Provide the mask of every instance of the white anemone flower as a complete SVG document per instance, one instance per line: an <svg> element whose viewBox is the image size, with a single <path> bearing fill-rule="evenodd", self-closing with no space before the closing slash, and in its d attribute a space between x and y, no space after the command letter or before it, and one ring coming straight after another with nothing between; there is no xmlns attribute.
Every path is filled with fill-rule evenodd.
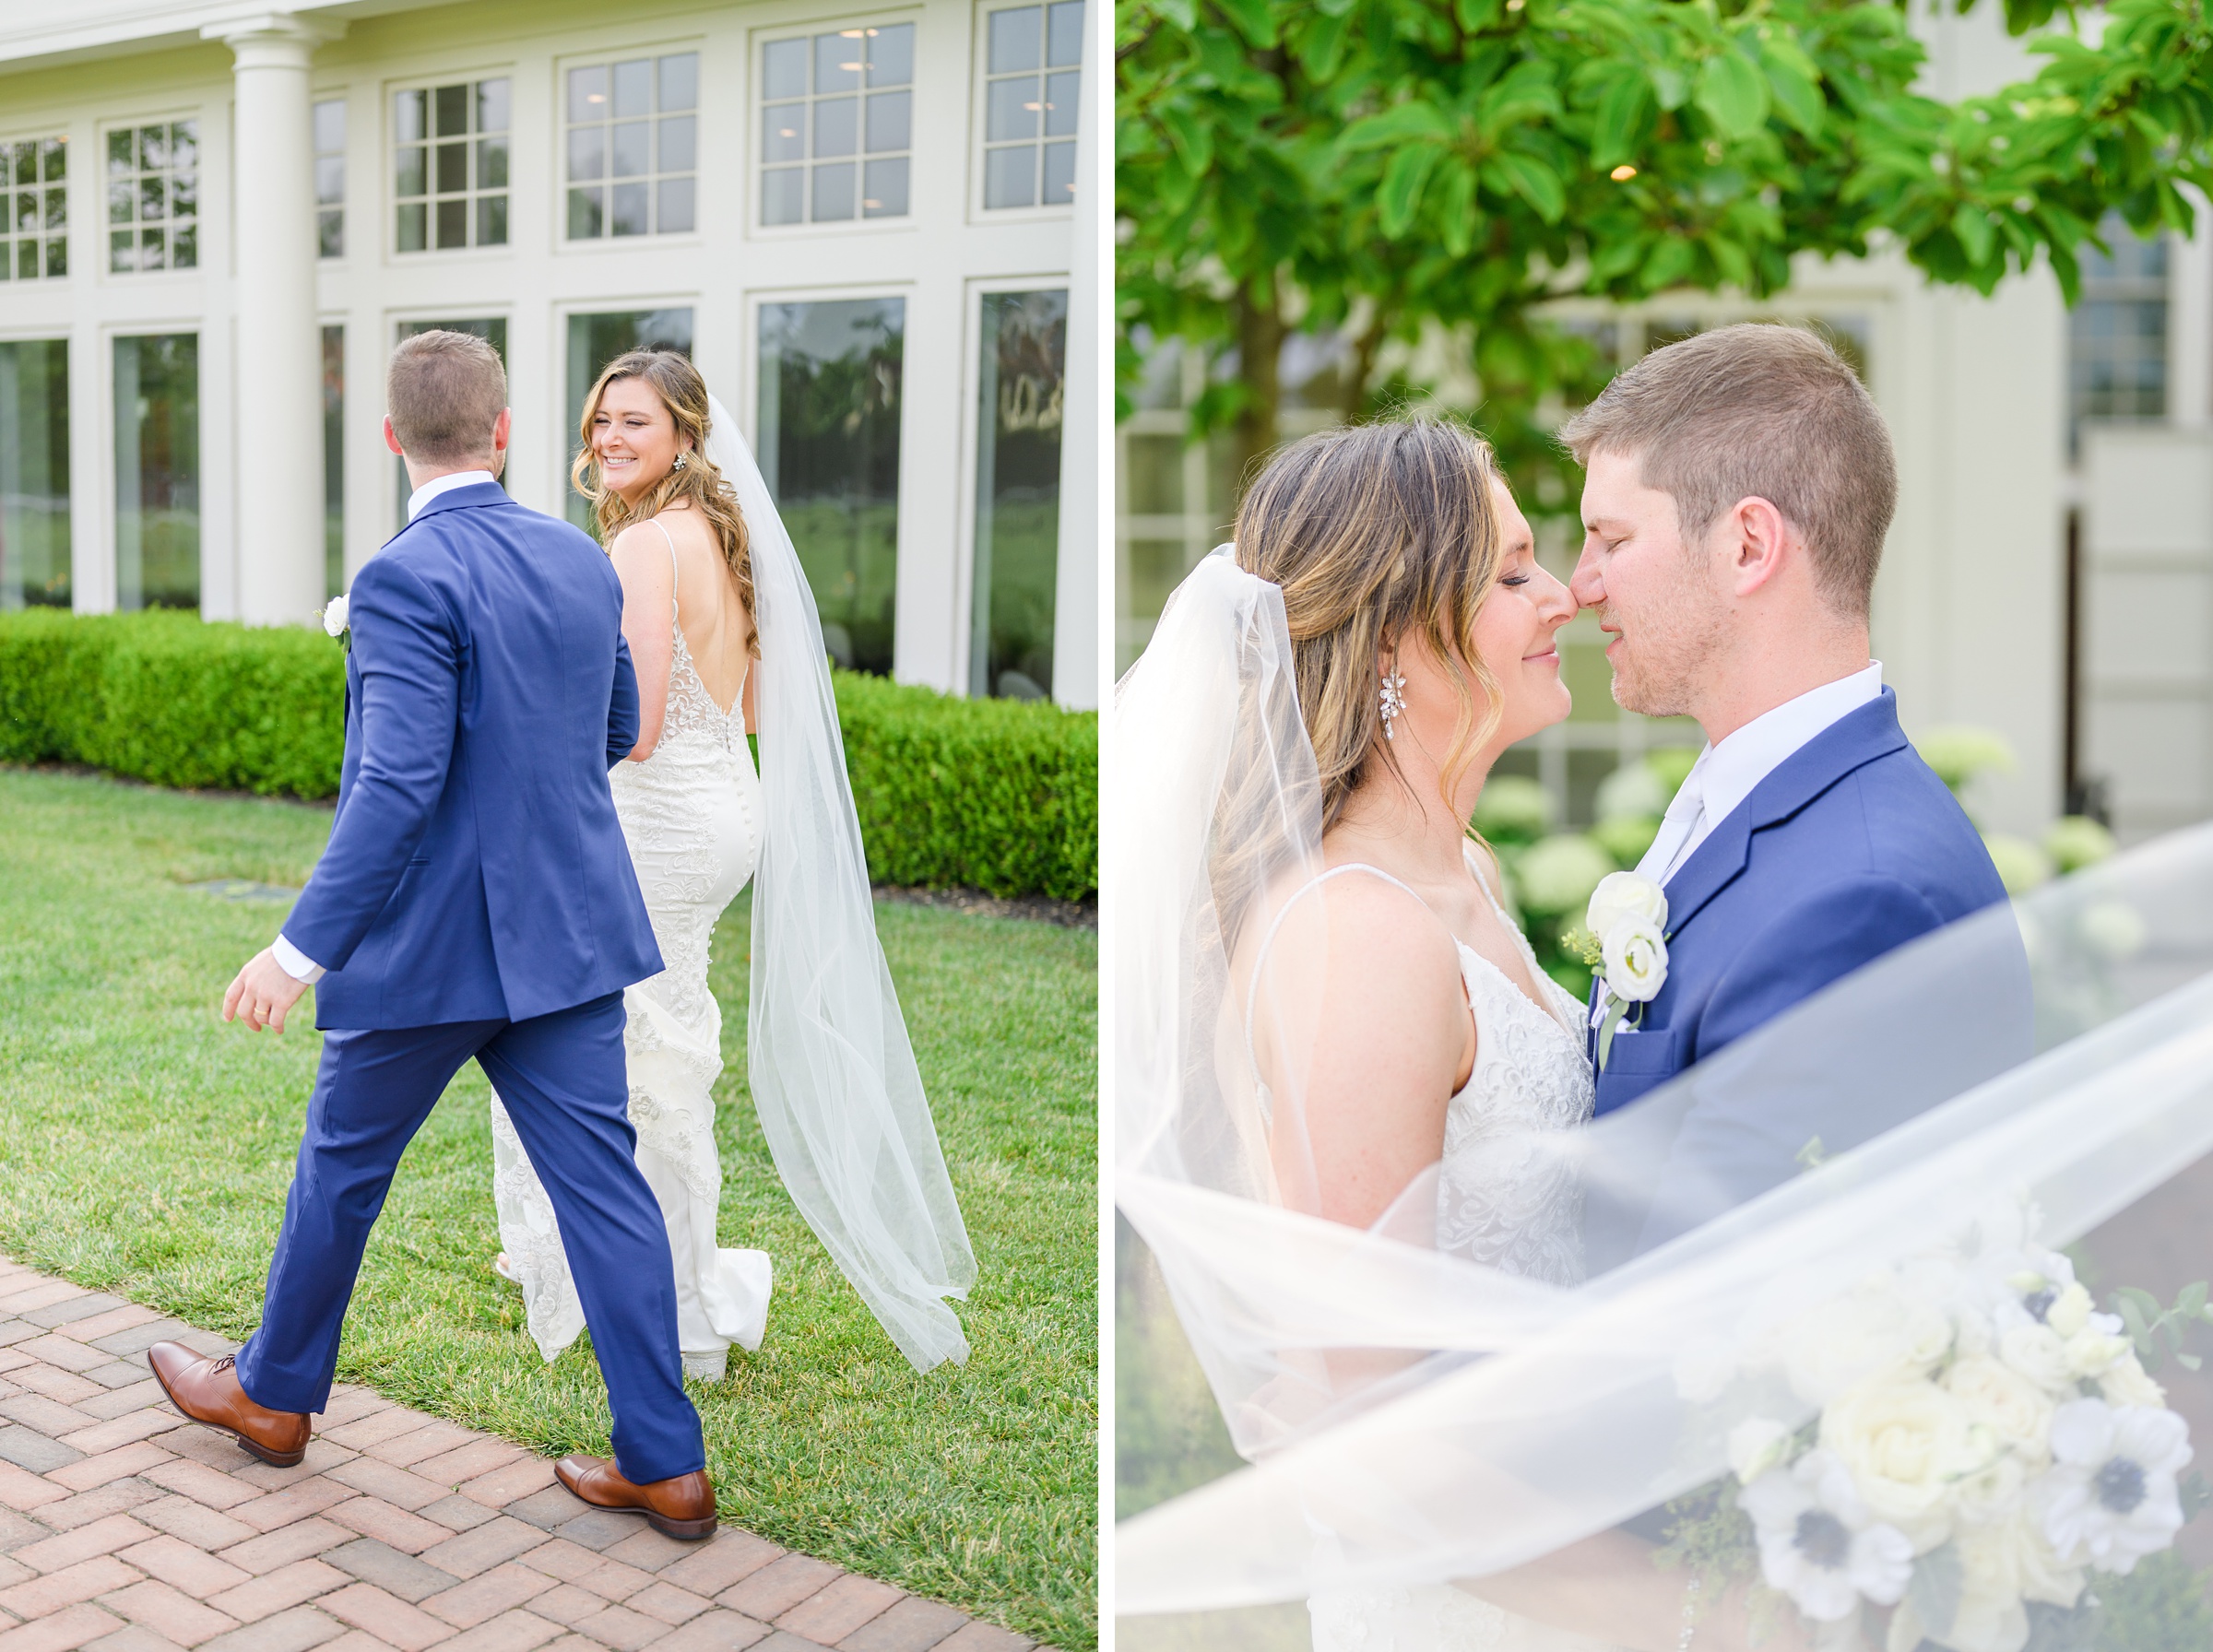
<svg viewBox="0 0 2213 1652"><path fill-rule="evenodd" d="M1894 1526L1875 1522L1840 1458L1818 1447L1805 1454L1791 1468L1772 1469L1744 1489L1739 1503L1755 1523L1763 1575L1769 1586L1788 1594L1803 1614L1816 1622L1835 1623L1852 1617L1862 1599L1888 1606L1901 1600L1911 1576L1914 1552L1909 1539Z"/></svg>
<svg viewBox="0 0 2213 1652"><path fill-rule="evenodd" d="M331 599L322 612L322 620L326 634L335 639L340 637L349 628L349 604L348 596L342 595Z"/></svg>
<svg viewBox="0 0 2213 1652"><path fill-rule="evenodd" d="M2063 1565L2087 1564L2125 1575L2143 1556L2169 1548L2183 1521L2176 1477L2192 1457L2184 1419L2170 1410L2114 1405L2084 1398L2058 1407L2050 1432L2053 1467L2031 1487L2031 1502L2055 1554Z"/></svg>

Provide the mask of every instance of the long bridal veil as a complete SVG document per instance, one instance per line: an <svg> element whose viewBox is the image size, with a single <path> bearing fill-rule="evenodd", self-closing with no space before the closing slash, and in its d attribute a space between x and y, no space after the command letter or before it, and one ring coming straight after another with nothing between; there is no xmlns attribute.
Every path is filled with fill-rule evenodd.
<svg viewBox="0 0 2213 1652"><path fill-rule="evenodd" d="M1502 1144L1521 1175L1571 1179L1581 1200L1587 1283L1558 1289L1439 1251L1425 1231L1435 1186L1419 1180L1375 1230L1353 1230L1315 1213L1299 1104L1324 917L1297 891L1320 864L1318 796L1279 594L1218 552L1186 580L1118 693L1105 848L1118 1011L1110 1054L1118 1209L1158 1271L1123 1270L1116 1604L1128 1646L1173 1645L1179 1613L1231 1613L1334 1592L1527 1578L1600 1534L1657 1529L1652 1510L1728 1481L1751 1427L1828 1443L1851 1386L1911 1364L1926 1304L1899 1307L1898 1279L1936 1293L1938 1320L2010 1337L2049 1308L2019 1257L2074 1273L2105 1311L2138 1286L2165 1303L2213 1268L2213 827L2177 833L1943 930L1840 982L1634 1105L1581 1130ZM2004 1459L2019 1483L1917 1534L1918 1554L1969 1556L1935 1646L2021 1652L2062 1593L2017 1579L1994 1629L1975 1619L1982 1520L2041 1519L2057 1446L1994 1446L1958 1472L1963 1485ZM2213 1384L2177 1358L2155 1368L2169 1407L2213 1439ZM2137 1304L2126 1328L2148 1365L2195 1320ZM1890 1619L1911 1652L1942 1604L1941 1577ZM1210 1617L1189 1644L1261 1645L1254 1618ZM2123 1565L2093 1562L2071 1599L2113 1603ZM1973 1340L1961 1329L1915 1370L1940 1387ZM2213 1560L2213 1532L2190 1528L2176 1552ZM1601 1550L1615 1566L1658 1564L1650 1548ZM1193 1406L1191 1358L1220 1422ZM2062 1369L2058 1402L2097 1384ZM1210 1435L1245 1461L1215 1465ZM2004 1360L2030 1360L2025 1330Z"/></svg>
<svg viewBox="0 0 2213 1652"><path fill-rule="evenodd" d="M875 926L870 884L848 780L820 620L811 589L761 472L728 409L711 396L706 452L732 485L749 530L762 660L756 667L755 707L765 818L752 905L749 1072L753 1097L777 1168L798 1209L902 1352L919 1371L966 1359L969 1347L947 1298L964 1298L976 1268Z"/></svg>

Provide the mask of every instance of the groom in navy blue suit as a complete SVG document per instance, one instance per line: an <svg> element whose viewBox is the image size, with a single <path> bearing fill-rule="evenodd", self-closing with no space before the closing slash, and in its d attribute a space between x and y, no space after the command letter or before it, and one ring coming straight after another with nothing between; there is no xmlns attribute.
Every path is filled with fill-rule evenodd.
<svg viewBox="0 0 2213 1652"><path fill-rule="evenodd" d="M704 1538L716 1526L699 1420L682 1389L671 1258L659 1206L636 1165L627 1103L622 989L662 968L606 777L636 743L638 688L620 628L623 596L607 558L585 533L510 502L495 478L510 430L503 369L487 344L456 333L429 332L402 343L390 366L387 438L417 485L407 525L359 572L349 596L346 739L337 813L327 848L276 942L244 967L225 997L225 1016L276 1028L310 982L318 982L317 1023L327 1034L267 1286L262 1324L231 1363L160 1344L148 1355L173 1403L270 1462L298 1462L332 1383L343 1320L367 1239L402 1152L462 1065L473 1057L495 1082L551 1199L609 1396L616 1462L569 1458L558 1477L589 1503L638 1512L669 1536Z"/></svg>
<svg viewBox="0 0 2213 1652"><path fill-rule="evenodd" d="M1571 588L1608 633L1615 700L1633 712L1695 716L1710 740L1638 870L1665 887L1668 972L1660 994L1613 1036L1597 1077L1597 1113L1613 1114L1873 959L2003 899L2005 891L1974 826L1901 733L1895 697L1870 655L1868 600L1897 494L1893 452L1879 412L1848 363L1810 331L1754 324L1709 331L1654 352L1618 376L1562 433L1588 474L1581 507L1587 537ZM1794 1174L1793 1142L1748 1120L1695 1116L1677 1134L1697 1140L1701 1171L1742 1198Z"/></svg>

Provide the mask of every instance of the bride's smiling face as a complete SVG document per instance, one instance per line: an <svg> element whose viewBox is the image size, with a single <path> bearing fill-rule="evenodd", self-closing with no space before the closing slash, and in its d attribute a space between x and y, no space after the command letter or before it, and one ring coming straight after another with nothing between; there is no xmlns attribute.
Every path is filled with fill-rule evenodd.
<svg viewBox="0 0 2213 1652"><path fill-rule="evenodd" d="M624 377L607 384L593 421L590 442L604 485L633 503L668 475L678 454L689 445L680 440L672 416L657 390L643 377Z"/></svg>
<svg viewBox="0 0 2213 1652"><path fill-rule="evenodd" d="M1561 678L1556 635L1577 613L1577 604L1568 587L1537 562L1531 526L1506 487L1495 484L1493 493L1501 545L1500 574L1478 613L1474 630L1477 651L1498 688L1500 721L1487 747L1490 755L1568 716L1572 697Z"/></svg>
<svg viewBox="0 0 2213 1652"><path fill-rule="evenodd" d="M1497 687L1499 716L1495 730L1478 751L1463 783L1477 787L1497 754L1515 742L1566 718L1572 700L1561 678L1556 633L1578 612L1575 599L1564 584L1537 563L1531 527L1505 486L1494 483L1492 502L1501 545L1498 575L1477 613L1473 630L1474 649ZM1404 706L1395 736L1433 755L1451 750L1462 704L1454 673L1438 657L1426 637L1415 634L1399 650L1394 663L1404 680Z"/></svg>

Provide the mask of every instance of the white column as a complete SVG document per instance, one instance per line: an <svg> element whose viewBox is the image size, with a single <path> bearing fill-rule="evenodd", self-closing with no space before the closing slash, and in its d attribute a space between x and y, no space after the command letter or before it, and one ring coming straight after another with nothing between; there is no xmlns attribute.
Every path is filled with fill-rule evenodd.
<svg viewBox="0 0 2213 1652"><path fill-rule="evenodd" d="M2169 234L2169 419L2175 425L2199 430L2213 422L2213 224L2207 223L2208 202L2193 188L2187 192L2197 213L2195 236L2188 240Z"/></svg>
<svg viewBox="0 0 2213 1652"><path fill-rule="evenodd" d="M1106 498L1108 422L1101 417L1103 400L1112 386L1110 339L1103 320L1107 248L1101 231L1111 184L1102 112L1112 88L1101 70L1110 56L1100 48L1107 37L1107 7L1095 0L1086 8L1065 353L1052 697L1065 707L1092 710L1100 704L1101 607L1099 598L1102 503Z"/></svg>
<svg viewBox="0 0 2213 1652"><path fill-rule="evenodd" d="M231 207L235 226L236 368L238 615L250 625L308 621L325 599L320 336L315 301L315 242L310 66L314 48L336 31L326 25L273 13L205 30L231 48L235 61L235 159Z"/></svg>

